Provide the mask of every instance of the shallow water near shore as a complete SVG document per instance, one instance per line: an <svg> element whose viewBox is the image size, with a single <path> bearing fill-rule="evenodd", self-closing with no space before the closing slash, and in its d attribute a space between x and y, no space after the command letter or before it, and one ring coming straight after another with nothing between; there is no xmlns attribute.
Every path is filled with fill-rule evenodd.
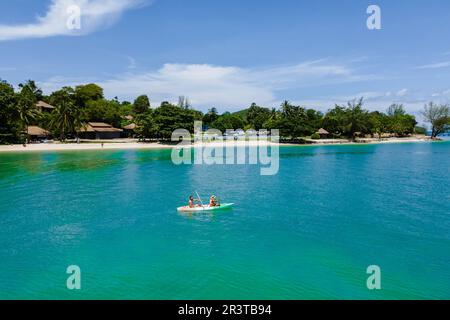
<svg viewBox="0 0 450 320"><path fill-rule="evenodd" d="M275 176L261 176L259 165L175 166L171 160L171 150L112 150L0 154L0 299L11 299L395 299L450 299L450 142L400 144L297 147L280 147L280 170ZM177 213L176 207L183 205L195 189L206 199L213 192L223 201L236 203L233 210L209 214L185 215ZM371 291L366 288L366 267L379 264L382 274L382 290ZM70 265L80 265L82 290L69 291L66 287L66 268Z"/></svg>

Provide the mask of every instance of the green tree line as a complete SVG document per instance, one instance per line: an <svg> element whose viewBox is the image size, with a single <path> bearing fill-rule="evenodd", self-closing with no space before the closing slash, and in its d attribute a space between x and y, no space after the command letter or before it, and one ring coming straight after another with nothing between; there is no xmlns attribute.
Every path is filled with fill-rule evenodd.
<svg viewBox="0 0 450 320"><path fill-rule="evenodd" d="M325 113L295 105L285 100L279 108L265 108L254 103L248 108L234 113L226 112L220 115L214 106L204 113L192 108L187 98L181 96L177 105L164 101L157 108L152 107L148 96L142 94L132 102L124 101L120 102L117 98L106 99L102 88L95 84L80 85L75 87L64 87L46 96L32 79L19 85L16 91L8 82L0 80L0 143L25 142L29 125L36 125L47 130L55 137L62 141L76 137L88 122L105 122L119 128L131 123L136 124L135 132L138 137L154 139L170 139L173 130L183 128L193 132L193 124L195 120L202 120L205 127L218 129L223 132L227 129L279 129L282 137L288 139L314 136L319 128L323 128L329 132L332 137L354 139L359 135L381 136L386 133L401 137L416 133L424 133L425 129L416 127L417 122L413 115L407 114L403 105L393 104L384 112L365 110L362 99L349 102L345 105L336 105ZM423 116L431 124L433 137L435 137L449 128L450 114L448 105L437 105L432 102L424 107ZM52 112L40 112L36 106L38 101L43 101L55 107Z"/></svg>

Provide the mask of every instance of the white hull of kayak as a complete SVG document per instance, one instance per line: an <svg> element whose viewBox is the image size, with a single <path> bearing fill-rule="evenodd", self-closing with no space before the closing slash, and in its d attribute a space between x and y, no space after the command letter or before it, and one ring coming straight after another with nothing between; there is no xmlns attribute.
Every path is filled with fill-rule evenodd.
<svg viewBox="0 0 450 320"><path fill-rule="evenodd" d="M219 206L210 207L209 205L199 206L197 206L192 208L188 206L185 206L177 208L177 211L182 212L197 212L214 211L228 209L232 207L233 205L233 203L224 203Z"/></svg>

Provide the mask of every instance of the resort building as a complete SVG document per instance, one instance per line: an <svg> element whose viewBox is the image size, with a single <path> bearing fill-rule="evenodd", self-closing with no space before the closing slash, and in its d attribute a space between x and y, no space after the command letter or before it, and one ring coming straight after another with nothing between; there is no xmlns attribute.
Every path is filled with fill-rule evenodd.
<svg viewBox="0 0 450 320"><path fill-rule="evenodd" d="M50 135L50 133L46 130L37 126L28 126L27 132L29 140L34 141L48 138Z"/></svg>
<svg viewBox="0 0 450 320"><path fill-rule="evenodd" d="M123 131L122 129L115 128L111 125L106 123L100 122L89 122L85 128L81 129L79 137L83 139L99 140L106 139L113 139L120 138Z"/></svg>
<svg viewBox="0 0 450 320"><path fill-rule="evenodd" d="M124 136L128 137L132 137L135 133L135 128L136 130L137 126L135 123L132 123L123 127Z"/></svg>
<svg viewBox="0 0 450 320"><path fill-rule="evenodd" d="M36 105L36 108L41 112L46 112L51 113L55 108L55 107L43 101L38 101Z"/></svg>
<svg viewBox="0 0 450 320"><path fill-rule="evenodd" d="M320 139L327 139L329 136L329 132L326 130L322 128L320 128L317 133L318 134L320 135Z"/></svg>

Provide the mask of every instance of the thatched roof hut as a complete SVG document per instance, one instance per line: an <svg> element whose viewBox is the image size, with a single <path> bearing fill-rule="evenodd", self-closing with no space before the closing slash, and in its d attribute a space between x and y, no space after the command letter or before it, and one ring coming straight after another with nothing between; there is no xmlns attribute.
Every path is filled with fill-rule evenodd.
<svg viewBox="0 0 450 320"><path fill-rule="evenodd" d="M121 132L124 130L116 128L115 128L111 125L106 123L100 122L88 122L88 123L85 128L82 128L81 131L84 132Z"/></svg>
<svg viewBox="0 0 450 320"><path fill-rule="evenodd" d="M27 134L32 137L38 137L38 138L42 137L46 137L50 135L50 133L46 130L37 126L28 126Z"/></svg>
<svg viewBox="0 0 450 320"><path fill-rule="evenodd" d="M36 103L36 107L39 111L44 112L52 112L55 108L55 107L43 101L39 101Z"/></svg>
<svg viewBox="0 0 450 320"><path fill-rule="evenodd" d="M330 133L326 130L322 128L320 128L317 133L318 134L320 135L321 139L325 139L328 138L328 137Z"/></svg>
<svg viewBox="0 0 450 320"><path fill-rule="evenodd" d="M135 123L132 123L123 127L124 130L135 130L137 126Z"/></svg>
<svg viewBox="0 0 450 320"><path fill-rule="evenodd" d="M123 130L121 129L115 128L111 125L106 123L100 122L89 122L85 127L80 130L80 137L87 139L112 139L119 138Z"/></svg>
<svg viewBox="0 0 450 320"><path fill-rule="evenodd" d="M330 133L328 131L322 128L320 128L317 133L327 135Z"/></svg>

